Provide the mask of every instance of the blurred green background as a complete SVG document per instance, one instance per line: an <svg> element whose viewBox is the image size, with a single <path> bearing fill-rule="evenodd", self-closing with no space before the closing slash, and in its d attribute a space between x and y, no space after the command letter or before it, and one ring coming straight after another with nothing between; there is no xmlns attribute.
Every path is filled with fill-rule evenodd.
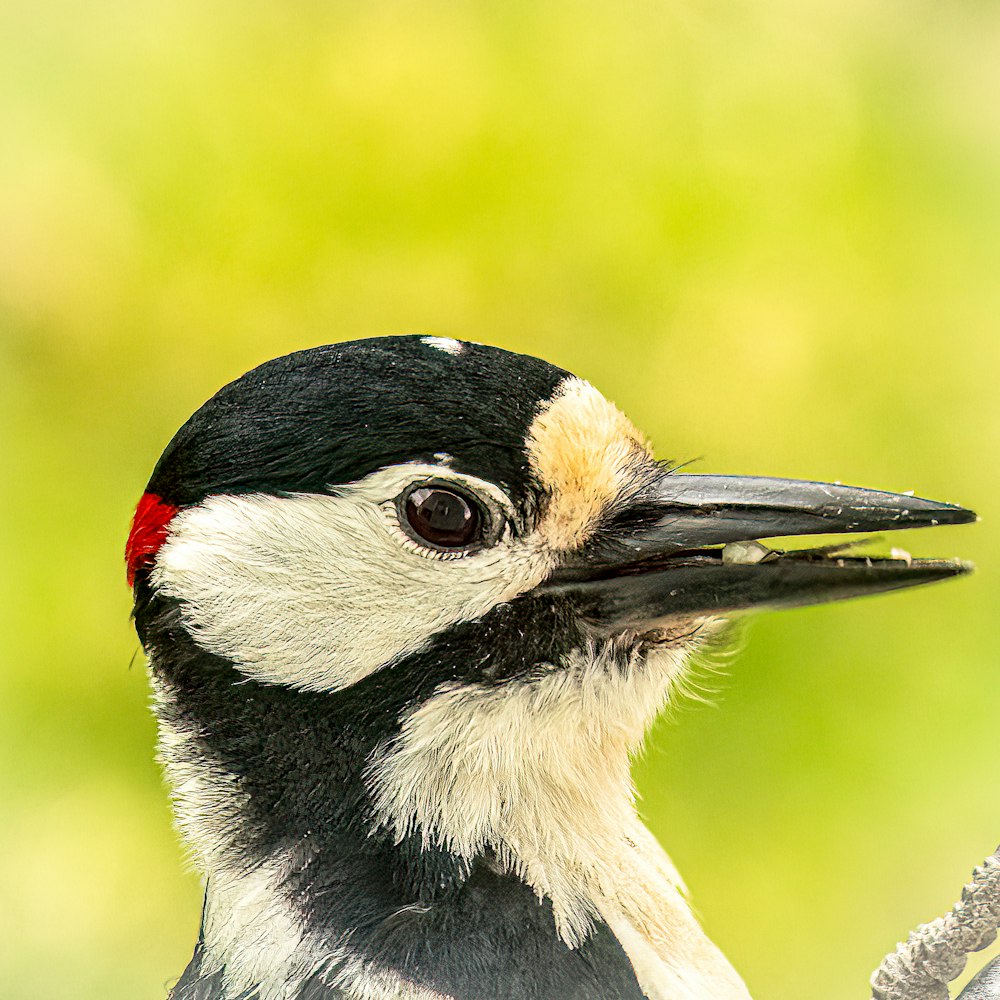
<svg viewBox="0 0 1000 1000"><path fill-rule="evenodd" d="M196 933L200 889L177 844L153 755L154 731L120 555L132 507L169 435L217 387L274 354L342 338L415 331L480 340L543 356L594 381L652 435L662 457L700 460L695 469L822 478L920 493L976 507L986 523L905 538L914 552L977 559L975 578L904 595L761 617L714 687L713 707L689 706L658 726L637 772L645 814L687 878L705 923L761 1000L867 997L867 975L901 935L950 905L971 868L999 841L997 671L1000 316L1000 5L922 0L612 2L298 2L6 0L0 7L0 559L0 993L13 1000L155 1000L187 961Z"/></svg>

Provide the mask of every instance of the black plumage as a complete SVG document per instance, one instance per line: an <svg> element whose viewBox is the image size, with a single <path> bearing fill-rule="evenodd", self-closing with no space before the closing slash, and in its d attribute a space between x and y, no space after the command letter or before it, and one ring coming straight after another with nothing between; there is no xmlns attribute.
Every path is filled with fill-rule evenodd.
<svg viewBox="0 0 1000 1000"><path fill-rule="evenodd" d="M463 344L462 364L417 337L388 337L312 348L269 361L221 389L180 428L158 462L146 490L177 506L193 504L212 494L322 492L334 484L351 482L378 468L404 461L434 461L434 454L447 450L457 470L484 476L521 500L530 484L524 438L540 401L549 398L568 373L542 360L482 345Z"/></svg>

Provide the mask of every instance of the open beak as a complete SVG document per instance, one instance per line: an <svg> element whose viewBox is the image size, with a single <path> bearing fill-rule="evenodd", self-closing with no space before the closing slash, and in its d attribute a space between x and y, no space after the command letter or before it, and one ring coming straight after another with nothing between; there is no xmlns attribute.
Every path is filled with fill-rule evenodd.
<svg viewBox="0 0 1000 1000"><path fill-rule="evenodd" d="M677 619L761 607L786 607L813 604L913 586L967 573L972 565L958 560L865 557L844 554L857 543L784 552L761 545L758 539L782 536L853 532L873 532L975 521L977 515L965 508L904 495L824 483L758 477L665 474L629 513L623 513L542 585L546 591L570 599L583 619L600 634L650 630Z"/></svg>

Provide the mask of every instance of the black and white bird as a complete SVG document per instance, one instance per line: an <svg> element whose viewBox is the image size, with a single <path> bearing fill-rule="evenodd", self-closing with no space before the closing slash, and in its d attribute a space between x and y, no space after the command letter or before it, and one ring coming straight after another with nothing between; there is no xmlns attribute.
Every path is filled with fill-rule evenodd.
<svg viewBox="0 0 1000 1000"><path fill-rule="evenodd" d="M973 520L963 507L829 484L749 477L682 474L655 460L643 435L591 385L539 359L439 337L391 337L315 348L270 361L222 389L181 428L159 460L136 512L126 551L136 626L150 663L162 757L180 828L206 881L203 921L193 958L170 995L178 1000L748 1000L746 986L692 916L680 876L635 812L629 758L685 673L687 662L733 612L847 598L956 576L968 567L955 561L866 558L827 548L781 553L756 540L797 534L876 531Z"/></svg>

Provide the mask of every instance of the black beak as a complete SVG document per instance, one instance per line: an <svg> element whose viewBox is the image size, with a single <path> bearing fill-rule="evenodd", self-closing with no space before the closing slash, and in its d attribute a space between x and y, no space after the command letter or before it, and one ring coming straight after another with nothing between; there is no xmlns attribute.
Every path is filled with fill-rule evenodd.
<svg viewBox="0 0 1000 1000"><path fill-rule="evenodd" d="M553 573L543 589L571 600L584 620L600 634L650 630L676 619L755 608L807 605L907 587L968 573L972 565L961 561L847 556L852 544L785 552L761 546L757 539L782 536L890 530L972 522L977 516L965 508L910 496L824 483L756 477L666 474L630 506L603 526L588 545Z"/></svg>

